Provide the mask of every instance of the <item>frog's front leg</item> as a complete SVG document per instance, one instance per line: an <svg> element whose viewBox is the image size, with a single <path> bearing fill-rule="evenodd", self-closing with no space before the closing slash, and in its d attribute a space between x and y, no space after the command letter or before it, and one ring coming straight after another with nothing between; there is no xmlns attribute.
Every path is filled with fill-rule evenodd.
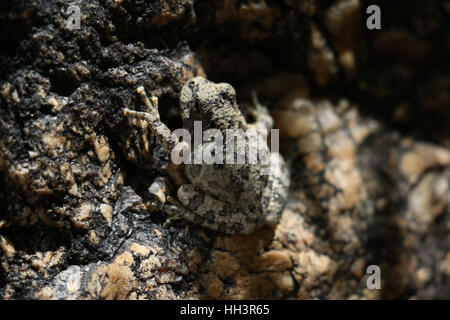
<svg viewBox="0 0 450 320"><path fill-rule="evenodd" d="M145 120L148 124L149 128L163 146L165 150L171 153L173 149L178 144L178 140L168 127L160 120L158 109L158 97L153 96L149 99L143 87L141 86L136 90L140 95L146 107L146 112L140 112L125 108L123 110L123 115L134 117Z"/></svg>
<svg viewBox="0 0 450 320"><path fill-rule="evenodd" d="M259 221L254 219L252 215L243 214L243 210L236 207L229 203L219 200L204 192L195 188L192 184L185 184L180 187L177 193L177 197L182 205L176 205L172 204L164 206L165 211L177 218L183 219L204 227L221 232L229 234L248 234L255 230L259 225Z"/></svg>
<svg viewBox="0 0 450 320"><path fill-rule="evenodd" d="M255 121L255 122L250 125L256 129L264 129L268 130L272 129L274 122L266 106L262 105L259 101L257 97L257 93L254 91L252 91L252 100L253 106L249 111L250 114L254 117Z"/></svg>

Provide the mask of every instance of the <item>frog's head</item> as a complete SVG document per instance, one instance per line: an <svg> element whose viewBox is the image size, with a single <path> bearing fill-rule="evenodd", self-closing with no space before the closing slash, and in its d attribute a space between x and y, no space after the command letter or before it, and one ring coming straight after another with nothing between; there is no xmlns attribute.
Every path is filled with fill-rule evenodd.
<svg viewBox="0 0 450 320"><path fill-rule="evenodd" d="M202 121L202 128L205 130L210 128L225 129L238 128L242 126L242 118L236 102L236 94L234 89L230 84L224 83L220 83L216 84L201 77L195 77L187 82L183 87L180 94L180 109L184 127L188 130L192 130L194 121Z"/></svg>

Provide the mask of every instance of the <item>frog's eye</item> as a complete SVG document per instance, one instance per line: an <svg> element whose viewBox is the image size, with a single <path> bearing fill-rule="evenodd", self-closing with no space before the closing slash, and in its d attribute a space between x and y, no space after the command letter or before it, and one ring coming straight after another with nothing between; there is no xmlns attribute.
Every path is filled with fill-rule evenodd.
<svg viewBox="0 0 450 320"><path fill-rule="evenodd" d="M223 83L222 86L220 93L221 96L226 100L228 100L234 102L236 99L236 94L235 90L231 85L227 83Z"/></svg>

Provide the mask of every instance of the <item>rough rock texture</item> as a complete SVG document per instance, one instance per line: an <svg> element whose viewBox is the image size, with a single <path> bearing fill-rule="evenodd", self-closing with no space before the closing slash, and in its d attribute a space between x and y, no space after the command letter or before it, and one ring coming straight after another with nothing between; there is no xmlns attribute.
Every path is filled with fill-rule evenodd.
<svg viewBox="0 0 450 320"><path fill-rule="evenodd" d="M81 30L67 30L67 1L42 1L5 2L0 5L1 46L0 51L0 295L1 299L111 299L248 298L344 298L450 298L450 140L449 135L450 63L440 57L450 56L449 7L449 1L372 1L344 0L258 1L246 0L202 1L182 0L160 1L96 0L72 1L81 8ZM200 75L235 86L244 113L253 89L270 108L282 136L280 150L291 165L291 186L289 199L277 229L261 229L248 236L226 236L179 220L167 225L165 213L146 207L149 186L156 177L166 177L175 184L183 178L180 170L169 163L168 156L152 136L130 124L120 113L121 108L141 106L134 88L142 84L160 98L161 118L173 129L181 126L177 100L182 86L188 79ZM375 2L382 9L382 30L370 31L365 26L365 8ZM366 286L366 266L374 264L381 267L382 290L369 290Z"/></svg>

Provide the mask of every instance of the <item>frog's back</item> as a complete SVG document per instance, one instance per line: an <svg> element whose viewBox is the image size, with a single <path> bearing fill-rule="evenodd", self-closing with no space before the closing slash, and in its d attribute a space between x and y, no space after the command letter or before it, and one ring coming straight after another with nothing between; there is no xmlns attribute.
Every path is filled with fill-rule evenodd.
<svg viewBox="0 0 450 320"><path fill-rule="evenodd" d="M260 165L238 164L216 164L204 165L186 165L186 174L191 183L198 188L212 195L217 198L227 202L240 203L244 206L248 206L248 202L257 203L261 196L267 182L267 176L260 174Z"/></svg>

